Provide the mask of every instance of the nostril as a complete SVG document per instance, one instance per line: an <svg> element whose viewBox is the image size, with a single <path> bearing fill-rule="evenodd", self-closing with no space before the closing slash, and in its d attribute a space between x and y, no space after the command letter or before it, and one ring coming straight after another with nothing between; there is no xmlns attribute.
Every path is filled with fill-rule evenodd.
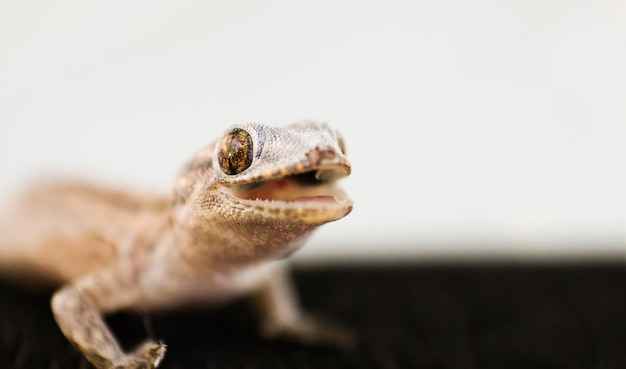
<svg viewBox="0 0 626 369"><path fill-rule="evenodd" d="M314 150L310 151L308 155L309 160L314 162L318 162L324 160L332 159L336 158L337 154L335 150L332 146L326 146L324 147L316 146Z"/></svg>

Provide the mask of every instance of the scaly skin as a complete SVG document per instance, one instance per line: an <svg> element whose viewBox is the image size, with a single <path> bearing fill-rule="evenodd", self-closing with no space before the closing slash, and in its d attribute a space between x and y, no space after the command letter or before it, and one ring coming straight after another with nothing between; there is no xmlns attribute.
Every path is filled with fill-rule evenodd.
<svg viewBox="0 0 626 369"><path fill-rule="evenodd" d="M215 304L244 295L253 295L258 308L262 332L269 336L288 336L308 343L343 344L351 339L344 330L310 318L299 307L281 260L297 250L313 230L322 224L342 218L352 210L352 203L334 184L335 180L350 174L350 165L343 152L343 141L336 131L324 124L301 122L286 128L275 128L258 124L245 124L231 127L218 142L198 152L184 167L175 183L173 194L167 197L108 190L80 184L45 184L27 193L7 212L0 235L0 272L3 276L31 287L48 286L56 288L51 303L55 318L62 331L96 368L156 368L165 353L164 344L147 341L130 353L124 353L102 319L103 314L121 310L155 311L193 304Z"/></svg>

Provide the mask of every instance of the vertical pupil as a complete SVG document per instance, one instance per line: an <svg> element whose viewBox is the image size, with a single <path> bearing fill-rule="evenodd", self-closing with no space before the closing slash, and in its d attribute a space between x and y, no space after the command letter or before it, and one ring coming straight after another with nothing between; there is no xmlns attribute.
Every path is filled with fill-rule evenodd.
<svg viewBox="0 0 626 369"><path fill-rule="evenodd" d="M239 139L236 135L232 135L229 142L228 147L228 162L229 168L231 172L238 172L239 163L241 160L241 156L243 149L243 145Z"/></svg>

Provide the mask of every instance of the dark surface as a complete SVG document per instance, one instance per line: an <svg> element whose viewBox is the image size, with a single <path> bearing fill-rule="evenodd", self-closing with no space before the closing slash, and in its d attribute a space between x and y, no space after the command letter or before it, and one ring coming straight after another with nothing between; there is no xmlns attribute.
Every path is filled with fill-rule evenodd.
<svg viewBox="0 0 626 369"><path fill-rule="evenodd" d="M169 346L162 368L519 368L626 368L626 269L623 263L612 265L545 266L468 266L338 267L320 270L298 271L295 275L303 302L309 309L335 318L355 331L360 339L357 348L347 351L307 347L291 343L263 340L256 334L254 318L245 302L240 302L216 310L178 313L153 317L147 326L139 315L117 314L107 320L126 346L131 346L147 336L146 326L155 339L162 340ZM52 319L47 298L28 294L0 284L0 368L86 368L90 367L63 337Z"/></svg>

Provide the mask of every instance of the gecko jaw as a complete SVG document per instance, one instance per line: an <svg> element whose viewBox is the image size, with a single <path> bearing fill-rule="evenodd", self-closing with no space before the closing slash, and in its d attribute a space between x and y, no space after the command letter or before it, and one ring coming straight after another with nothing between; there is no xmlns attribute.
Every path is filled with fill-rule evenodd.
<svg viewBox="0 0 626 369"><path fill-rule="evenodd" d="M245 207L252 207L263 212L272 214L288 212L291 218L305 220L330 221L339 219L348 214L352 209L353 203L340 188L336 186L335 181L314 180L309 173L295 175L288 175L276 180L271 180L257 187L247 190L242 186L220 186L220 192L228 197L235 203Z"/></svg>

